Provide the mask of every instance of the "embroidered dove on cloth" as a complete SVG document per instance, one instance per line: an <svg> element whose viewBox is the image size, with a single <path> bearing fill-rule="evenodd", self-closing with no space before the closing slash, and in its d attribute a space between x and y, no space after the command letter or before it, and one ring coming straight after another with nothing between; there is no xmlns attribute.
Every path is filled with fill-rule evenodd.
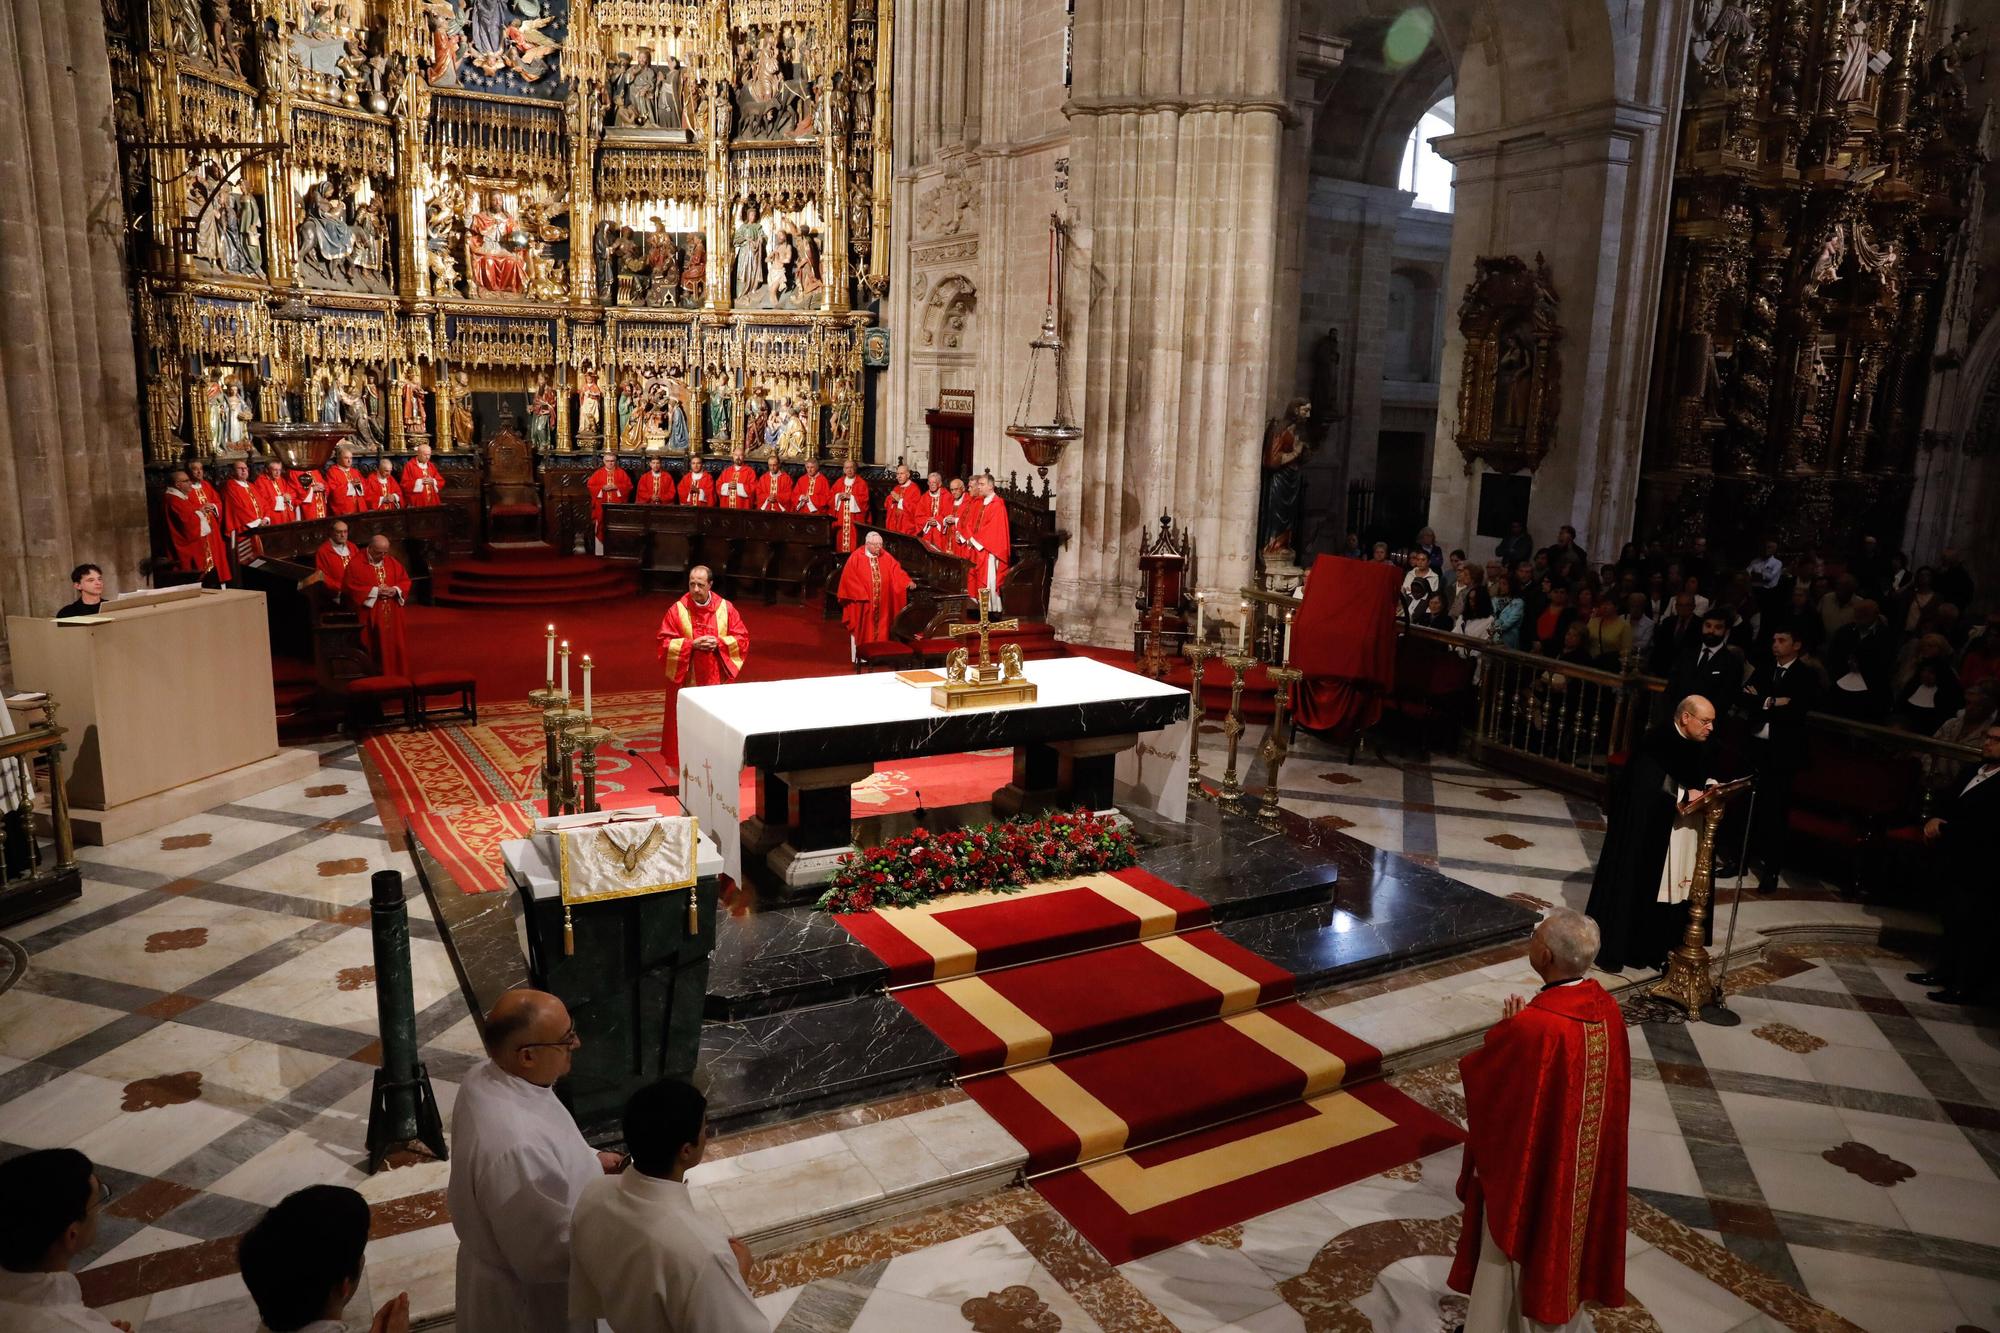
<svg viewBox="0 0 2000 1333"><path fill-rule="evenodd" d="M561 896L569 904L678 890L696 883L698 836L697 820L690 816L668 816L637 820L613 820L590 825L562 827L556 830Z"/></svg>

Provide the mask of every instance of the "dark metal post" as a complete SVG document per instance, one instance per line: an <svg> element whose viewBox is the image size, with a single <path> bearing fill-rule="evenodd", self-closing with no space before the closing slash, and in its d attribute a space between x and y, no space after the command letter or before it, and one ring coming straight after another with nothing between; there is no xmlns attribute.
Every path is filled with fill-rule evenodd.
<svg viewBox="0 0 2000 1333"><path fill-rule="evenodd" d="M418 1059L408 919L401 872L390 870L375 873L371 880L371 909L381 1061L374 1078L366 1141L369 1173L381 1170L393 1152L425 1147L437 1161L448 1157L440 1114L424 1067Z"/></svg>

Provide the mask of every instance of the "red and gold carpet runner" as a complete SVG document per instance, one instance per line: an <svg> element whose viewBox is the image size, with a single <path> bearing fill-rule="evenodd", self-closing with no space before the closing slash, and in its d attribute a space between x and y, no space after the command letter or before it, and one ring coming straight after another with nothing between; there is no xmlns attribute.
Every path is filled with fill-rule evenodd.
<svg viewBox="0 0 2000 1333"><path fill-rule="evenodd" d="M1022 1143L1037 1188L1114 1264L1155 1252L1442 1149L1461 1139L1455 1127L1377 1080L1380 1052L1292 1001L1293 976L1210 929L1207 904L1137 868L1036 887L1016 895L966 895L921 906L841 916L842 924L890 966L895 996L958 1054L963 1088Z"/></svg>

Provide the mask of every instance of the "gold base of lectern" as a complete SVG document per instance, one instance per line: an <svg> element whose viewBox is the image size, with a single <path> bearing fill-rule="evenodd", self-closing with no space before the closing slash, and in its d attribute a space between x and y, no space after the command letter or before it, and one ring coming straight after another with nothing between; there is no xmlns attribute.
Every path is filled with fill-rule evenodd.
<svg viewBox="0 0 2000 1333"><path fill-rule="evenodd" d="M1017 678L993 683L983 683L974 681L952 682L932 687L931 699L932 705L949 712L1019 703L1034 702L1038 697L1036 684L1028 680Z"/></svg>

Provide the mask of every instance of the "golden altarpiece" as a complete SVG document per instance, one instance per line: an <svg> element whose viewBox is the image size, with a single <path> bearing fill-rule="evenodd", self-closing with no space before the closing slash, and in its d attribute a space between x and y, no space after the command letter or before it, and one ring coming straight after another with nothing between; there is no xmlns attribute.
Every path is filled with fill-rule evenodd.
<svg viewBox="0 0 2000 1333"><path fill-rule="evenodd" d="M359 453L407 453L426 440L449 461L509 419L547 456L606 449L725 453L739 443L789 459L860 454L863 337L887 278L891 0L107 0L151 461L243 449L261 422L344 422Z"/></svg>
<svg viewBox="0 0 2000 1333"><path fill-rule="evenodd" d="M1874 532L1893 548L1905 522L1941 305L1969 278L1960 238L1977 172L1979 124L1969 109L1963 63L1971 52L1968 32L1939 30L1932 0L1699 0L1688 67L1640 493L1641 530L1675 544L1705 534L1717 550L1744 559L1767 533L1792 553Z"/></svg>

